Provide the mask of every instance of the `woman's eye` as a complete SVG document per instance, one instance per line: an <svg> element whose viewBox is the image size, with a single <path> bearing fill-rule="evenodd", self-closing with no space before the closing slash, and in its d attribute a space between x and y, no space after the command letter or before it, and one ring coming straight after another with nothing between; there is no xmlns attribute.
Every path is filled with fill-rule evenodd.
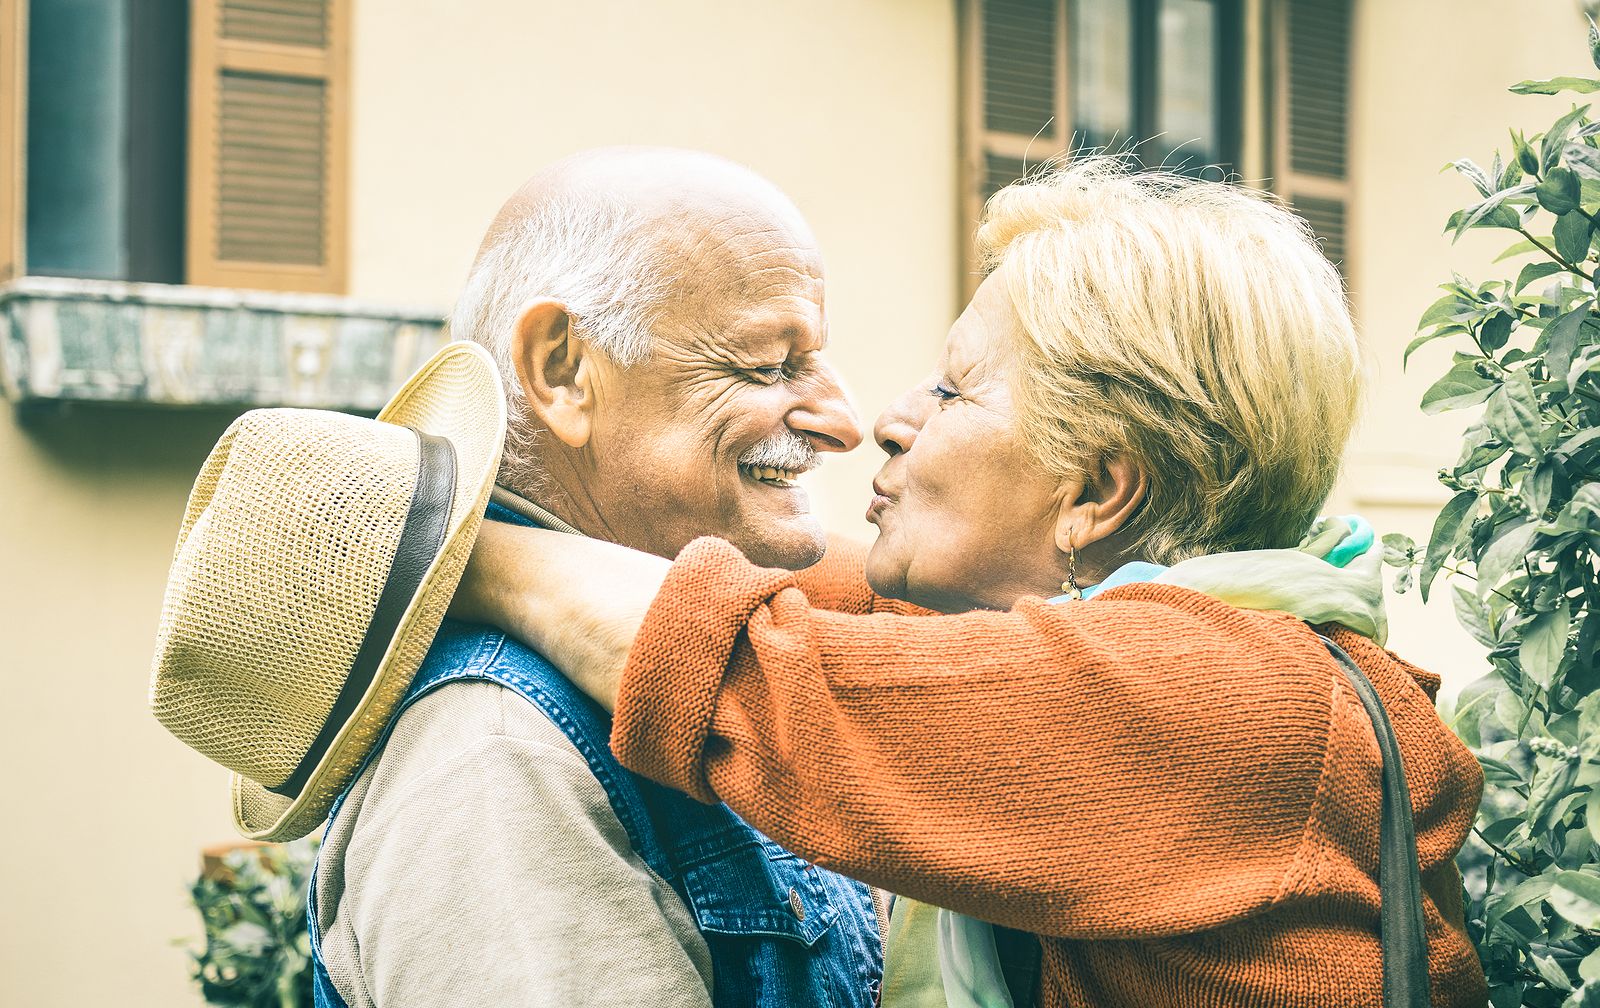
<svg viewBox="0 0 1600 1008"><path fill-rule="evenodd" d="M959 392L948 385L944 382L938 382L929 390L929 394L942 401L947 401L955 398L959 396Z"/></svg>

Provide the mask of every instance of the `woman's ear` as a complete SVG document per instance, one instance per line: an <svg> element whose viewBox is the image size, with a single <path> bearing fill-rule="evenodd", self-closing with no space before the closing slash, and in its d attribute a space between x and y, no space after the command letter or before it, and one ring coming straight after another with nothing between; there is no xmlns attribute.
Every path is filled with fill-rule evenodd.
<svg viewBox="0 0 1600 1008"><path fill-rule="evenodd" d="M1148 485L1144 472L1126 455L1118 455L1103 463L1094 479L1082 482L1069 481L1062 496L1055 525L1056 546L1063 553L1083 549L1114 534L1124 527L1138 511L1146 496Z"/></svg>
<svg viewBox="0 0 1600 1008"><path fill-rule="evenodd" d="M592 360L586 352L586 341L574 331L573 321L564 304L553 299L537 299L528 303L517 317L513 337L513 355L517 376L530 410L554 438L571 448L581 448L588 442L592 429L594 397L592 387Z"/></svg>

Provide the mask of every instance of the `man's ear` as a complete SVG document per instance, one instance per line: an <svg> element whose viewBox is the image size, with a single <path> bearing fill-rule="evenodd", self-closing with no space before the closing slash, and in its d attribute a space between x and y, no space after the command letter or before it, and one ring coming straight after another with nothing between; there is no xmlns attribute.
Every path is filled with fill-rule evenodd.
<svg viewBox="0 0 1600 1008"><path fill-rule="evenodd" d="M1125 526L1139 510L1148 490L1147 476L1125 455L1118 455L1103 463L1098 474L1091 480L1083 482L1071 481L1061 498L1054 531L1057 548L1063 553L1083 549L1114 534Z"/></svg>
<svg viewBox="0 0 1600 1008"><path fill-rule="evenodd" d="M593 366L586 343L574 330L573 321L564 304L552 299L536 299L525 305L516 320L513 334L512 353L519 382L531 411L552 436L570 448L581 448L589 441L592 429L594 398L592 386Z"/></svg>

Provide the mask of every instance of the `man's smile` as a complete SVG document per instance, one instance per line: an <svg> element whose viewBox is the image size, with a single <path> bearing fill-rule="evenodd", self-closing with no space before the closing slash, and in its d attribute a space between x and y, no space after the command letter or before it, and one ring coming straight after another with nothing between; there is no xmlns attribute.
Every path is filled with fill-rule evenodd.
<svg viewBox="0 0 1600 1008"><path fill-rule="evenodd" d="M740 465L739 468L742 475L754 481L771 486L786 488L794 488L800 472L796 470Z"/></svg>

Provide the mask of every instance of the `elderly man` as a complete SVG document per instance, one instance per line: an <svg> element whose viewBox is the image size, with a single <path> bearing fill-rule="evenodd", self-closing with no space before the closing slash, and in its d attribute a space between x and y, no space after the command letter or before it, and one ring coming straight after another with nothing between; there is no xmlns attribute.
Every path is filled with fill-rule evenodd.
<svg viewBox="0 0 1600 1008"><path fill-rule="evenodd" d="M382 748L335 805L312 896L319 1002L350 1005L748 1006L872 1004L882 957L868 890L799 860L719 806L704 806L623 771L608 751L608 722L539 656L487 627L445 622ZM656 149L610 149L578 155L541 172L506 203L487 233L451 326L454 334L481 342L501 364L510 419L492 518L537 523L672 557L696 535L718 534L764 564L800 569L821 557L825 538L794 478L817 464L817 452L850 450L861 440L857 420L822 353L826 340L821 262L804 220L778 189L743 168L707 155Z"/></svg>

